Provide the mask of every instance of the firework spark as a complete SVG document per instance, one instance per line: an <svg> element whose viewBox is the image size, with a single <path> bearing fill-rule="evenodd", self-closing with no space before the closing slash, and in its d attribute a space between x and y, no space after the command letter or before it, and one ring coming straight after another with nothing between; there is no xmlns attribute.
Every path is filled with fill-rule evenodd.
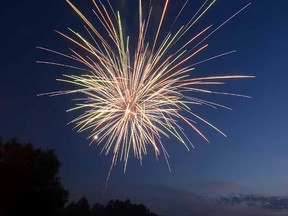
<svg viewBox="0 0 288 216"><path fill-rule="evenodd" d="M163 136L170 138L174 137L189 150L189 146L194 146L180 124L186 123L204 139L209 142L205 135L197 128L195 120L200 120L225 136L225 134L216 127L195 113L192 108L195 105L206 105L216 108L225 106L197 98L192 97L193 93L211 93L247 97L242 95L219 92L214 92L198 86L217 85L224 84L224 80L252 77L239 75L227 76L191 77L190 73L197 64L232 53L233 51L228 52L191 64L190 60L201 51L207 48L208 44L203 44L207 39L227 22L248 6L247 5L213 30L211 25L206 27L201 31L186 40L191 29L205 14L216 1L206 0L192 18L175 32L169 31L162 41L162 29L170 0L165 0L155 35L149 44L148 40L149 24L152 14L152 6L147 17L143 18L142 2L139 0L139 14L138 39L135 48L131 47L129 36L125 36L120 13L115 11L108 0L105 4L98 0L92 0L95 7L93 11L105 31L105 37L70 1L66 1L85 23L85 28L90 37L90 42L78 33L70 29L75 38L61 32L57 32L78 47L80 51L71 50L71 56L47 48L39 47L39 48L68 58L84 66L76 66L44 61L38 62L58 65L82 71L79 75L65 75L60 81L72 84L76 89L47 93L51 96L70 94L82 94L74 108L67 111L82 110L82 114L71 121L80 132L89 130L91 142L96 142L103 145L102 151L106 154L112 152L113 156L111 168L119 161L124 161L124 172L131 153L142 162L143 155L147 155L147 146L152 144L156 157L163 153L169 166L168 160L169 156L162 142ZM174 21L173 25L184 9L188 1L186 1ZM87 53L83 56L83 51Z"/></svg>

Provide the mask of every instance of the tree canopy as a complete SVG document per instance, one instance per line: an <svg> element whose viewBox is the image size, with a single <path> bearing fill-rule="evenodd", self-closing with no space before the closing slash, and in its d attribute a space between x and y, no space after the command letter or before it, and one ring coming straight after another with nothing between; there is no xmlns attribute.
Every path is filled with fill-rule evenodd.
<svg viewBox="0 0 288 216"><path fill-rule="evenodd" d="M142 204L135 204L131 203L128 199L125 201L115 200L111 200L105 205L107 206L96 203L91 208L88 201L85 197L81 197L78 202L74 203L74 202L71 203L66 207L65 216L158 216L154 213L151 213L149 209L147 208Z"/></svg>
<svg viewBox="0 0 288 216"><path fill-rule="evenodd" d="M0 216L18 216L22 215L33 216L157 216L148 209L142 204L132 204L129 199L125 201L115 200L110 200L106 206L95 202L91 207L88 201L84 196L76 202L73 201L67 205L68 197L68 191L63 186L58 175L60 163L53 150L49 150L45 151L39 148L35 148L30 144L24 144L15 138L5 141L0 137Z"/></svg>
<svg viewBox="0 0 288 216"><path fill-rule="evenodd" d="M3 215L40 215L44 216L59 215L67 201L68 195L68 191L64 189L58 176L58 172L60 167L60 163L57 158L53 150L44 151L40 149L36 149L30 144L21 144L16 138L5 142L1 138L0 143L0 198L1 208Z"/></svg>

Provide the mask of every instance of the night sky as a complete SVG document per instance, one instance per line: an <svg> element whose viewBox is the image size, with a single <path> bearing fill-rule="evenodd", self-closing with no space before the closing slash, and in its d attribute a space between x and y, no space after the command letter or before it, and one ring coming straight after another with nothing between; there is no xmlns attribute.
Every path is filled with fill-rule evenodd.
<svg viewBox="0 0 288 216"><path fill-rule="evenodd" d="M227 139L204 124L198 124L200 128L212 142L208 144L194 132L187 132L196 148L188 153L184 146L172 139L163 141L171 157L171 173L168 168L162 153L157 162L152 148L148 149L150 154L145 157L141 166L137 160L130 157L127 172L123 175L123 163L119 163L113 170L106 193L102 193L111 161L111 156L100 155L101 146L89 145L90 140L86 140L87 133L77 133L69 123L78 113L65 113L73 105L72 96L62 96L50 98L46 96L37 96L37 94L70 88L56 81L64 73L69 73L69 69L36 63L37 60L50 60L58 62L70 62L65 59L37 49L37 45L69 53L70 43L54 32L54 29L68 33L67 26L80 32L85 32L82 22L64 0L37 1L33 0L19 1L3 0L0 7L1 37L0 84L0 135L5 138L17 137L24 142L29 142L44 149L54 149L62 165L60 174L63 184L70 192L70 200L77 200L84 195L92 202L106 203L110 199L129 199L133 202L143 203L154 212L167 216L180 215L237 215L288 215L288 99L288 73L287 69L288 49L288 0L253 0L251 5L208 40L209 48L197 56L191 63L231 50L238 50L234 54L196 66L195 76L235 74L254 75L256 79L234 80L223 87L214 87L215 91L224 90L249 95L252 99L227 96L198 95L204 98L232 107L233 111L221 109L216 110L203 106L196 106L193 110L227 133ZM250 2L247 0L218 0L206 15L195 27L191 34L210 24L219 25L242 7ZM137 3L133 0L119 0L117 4L123 12L125 29L133 24L132 12L136 13ZM190 1L177 24L184 24L203 1ZM74 0L74 3L87 14L90 20L96 19L90 11L92 5L89 0L81 1ZM169 12L172 17L185 1L171 0L172 7ZM169 26L169 18L165 25Z"/></svg>

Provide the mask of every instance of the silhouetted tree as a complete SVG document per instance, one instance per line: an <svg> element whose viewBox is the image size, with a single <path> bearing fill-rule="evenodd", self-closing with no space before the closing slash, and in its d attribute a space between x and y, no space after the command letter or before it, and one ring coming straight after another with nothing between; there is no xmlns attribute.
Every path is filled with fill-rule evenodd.
<svg viewBox="0 0 288 216"><path fill-rule="evenodd" d="M113 200L109 201L106 207L106 210L107 216L123 216L121 215L130 216L157 216L156 214L152 213L150 213L149 209L148 209L142 204L136 205L138 204L133 204L129 201L131 200L122 201L116 200Z"/></svg>
<svg viewBox="0 0 288 216"><path fill-rule="evenodd" d="M158 216L151 212L142 204L132 204L129 199L125 201L113 200L109 201L106 206L96 203L91 208L87 199L83 197L76 202L72 202L64 208L67 201L68 193L63 187L57 174L59 170L60 164L53 150L44 151L40 149L36 149L30 144L22 144L16 139L12 139L5 142L0 135L0 215L3 216L87 216Z"/></svg>
<svg viewBox="0 0 288 216"><path fill-rule="evenodd" d="M0 215L6 216L16 216L21 215L36 216L47 216L60 215L66 202L67 202L68 192L63 187L57 175L60 165L60 163L55 155L53 150L44 151L40 149L36 149L30 144L23 144L18 141L18 139L12 139L5 142L0 138L0 204L1 208Z"/></svg>
<svg viewBox="0 0 288 216"><path fill-rule="evenodd" d="M65 216L92 216L91 209L90 211L90 206L88 201L84 196L76 203L72 202L66 207L66 211Z"/></svg>
<svg viewBox="0 0 288 216"><path fill-rule="evenodd" d="M132 204L129 199L125 201L115 200L110 200L107 204L106 206L96 203L90 208L88 200L84 197L82 197L77 203L73 202L72 202L66 207L65 216L158 216L157 214L153 213L152 213L142 204Z"/></svg>
<svg viewBox="0 0 288 216"><path fill-rule="evenodd" d="M107 215L105 210L105 206L101 204L96 203L92 206L91 210L92 216L105 216Z"/></svg>

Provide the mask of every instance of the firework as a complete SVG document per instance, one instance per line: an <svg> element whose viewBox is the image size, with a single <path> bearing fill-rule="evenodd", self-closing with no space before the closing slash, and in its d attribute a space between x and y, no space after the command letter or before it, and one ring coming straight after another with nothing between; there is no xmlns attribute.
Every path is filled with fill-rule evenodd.
<svg viewBox="0 0 288 216"><path fill-rule="evenodd" d="M152 40L148 42L149 23L153 14L152 7L144 18L141 0L139 0L138 31L138 38L136 46L131 47L129 36L125 37L120 13L116 12L108 0L104 3L100 1L93 0L94 8L93 12L102 25L101 31L105 30L105 34L101 33L70 1L66 1L85 23L86 33L90 35L88 40L78 33L70 29L73 36L56 31L77 46L79 50L70 49L72 54L68 55L47 48L39 47L41 49L61 55L77 62L79 66L75 66L45 61L38 62L57 65L79 70L79 75L66 75L58 81L72 84L75 89L48 93L50 96L72 94L82 94L73 108L67 111L81 110L82 114L71 121L80 133L89 129L91 142L96 142L103 146L102 152L107 154L112 152L113 156L111 168L119 161L124 161L124 172L131 153L142 162L143 155L147 155L147 146L152 144L156 157L163 153L169 166L168 160L169 156L162 141L162 137L175 138L188 149L193 145L191 141L180 124L187 124L204 139L209 142L205 135L196 127L196 120L204 122L225 136L219 129L195 113L192 108L197 105L205 105L213 107L227 107L198 98L193 97L193 93L226 94L247 97L242 95L219 92L214 92L198 86L219 85L224 84L224 80L251 77L238 75L228 76L193 77L189 74L197 64L235 52L230 51L193 64L192 65L190 59L209 46L203 42L227 22L248 6L247 5L216 28L212 29L212 25L205 28L191 37L191 29L204 15L215 2L206 0L192 18L184 25L175 31L162 35L163 25L169 4L169 0L164 3L156 30ZM173 22L175 22L181 14L188 1L186 1Z"/></svg>

